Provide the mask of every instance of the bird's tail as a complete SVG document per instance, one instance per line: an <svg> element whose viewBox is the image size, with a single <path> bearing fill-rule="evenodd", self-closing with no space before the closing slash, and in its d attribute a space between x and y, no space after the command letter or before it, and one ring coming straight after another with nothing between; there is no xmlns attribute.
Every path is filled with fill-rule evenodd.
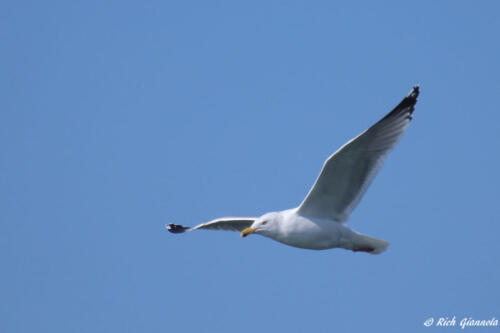
<svg viewBox="0 0 500 333"><path fill-rule="evenodd" d="M358 233L353 247L352 251L360 251L367 252L373 254L380 254L386 250L390 243L384 240L379 239Z"/></svg>

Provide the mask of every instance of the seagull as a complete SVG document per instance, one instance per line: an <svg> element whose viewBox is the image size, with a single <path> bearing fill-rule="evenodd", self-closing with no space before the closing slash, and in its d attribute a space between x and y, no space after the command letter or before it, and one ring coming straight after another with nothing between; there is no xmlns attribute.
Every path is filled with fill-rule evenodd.
<svg viewBox="0 0 500 333"><path fill-rule="evenodd" d="M173 233L182 233L201 229L237 231L244 237L253 234L261 235L290 246L306 249L320 250L335 248L342 248L356 252L360 251L375 254L382 253L388 248L389 242L359 233L346 226L346 222L354 209L358 204L379 170L388 154L400 139L410 123L419 93L419 86L415 86L405 98L389 113L365 131L345 144L326 160L316 181L299 207L276 212L270 212L258 217L231 217L219 218L193 227L171 224L166 225L167 230Z"/></svg>

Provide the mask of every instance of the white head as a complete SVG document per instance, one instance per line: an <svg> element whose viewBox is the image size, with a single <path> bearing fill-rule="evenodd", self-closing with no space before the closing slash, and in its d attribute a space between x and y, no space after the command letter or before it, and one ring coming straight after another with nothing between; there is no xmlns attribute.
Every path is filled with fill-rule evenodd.
<svg viewBox="0 0 500 333"><path fill-rule="evenodd" d="M274 235L278 233L278 231L280 224L280 214L276 212L270 212L272 213L267 213L255 220L251 226L245 229L241 233L241 237L245 237L250 234L254 233L273 238Z"/></svg>

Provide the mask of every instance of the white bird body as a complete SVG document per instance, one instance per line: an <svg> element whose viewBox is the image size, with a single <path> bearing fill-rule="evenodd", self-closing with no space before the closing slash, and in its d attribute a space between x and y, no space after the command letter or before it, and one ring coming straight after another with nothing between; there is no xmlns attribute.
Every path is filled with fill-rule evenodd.
<svg viewBox="0 0 500 333"><path fill-rule="evenodd" d="M216 219L191 228L169 223L166 228L173 233L203 229L239 231L243 237L253 233L259 234L288 245L301 248L318 250L334 248L340 248L377 254L385 251L389 244L388 242L361 234L347 227L345 223L353 210L358 204L385 160L388 154L400 139L410 123L419 92L417 85L393 110L367 130L348 142L327 159L315 183L302 203L296 208L264 214L260 217L232 217Z"/></svg>
<svg viewBox="0 0 500 333"><path fill-rule="evenodd" d="M389 244L388 242L363 235L352 230L342 223L326 219L302 216L297 212L299 208L295 208L282 211L269 213L265 214L257 219L252 226L256 233L290 246L307 249L321 250L335 248L342 248L354 251L363 251L375 253L383 252ZM266 225L269 224L277 226L277 229L262 229L258 227L263 221L267 221Z"/></svg>

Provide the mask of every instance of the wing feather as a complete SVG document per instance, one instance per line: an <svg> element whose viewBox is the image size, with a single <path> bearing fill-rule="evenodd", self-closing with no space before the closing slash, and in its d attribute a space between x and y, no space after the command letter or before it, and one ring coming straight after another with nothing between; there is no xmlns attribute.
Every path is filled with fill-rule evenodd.
<svg viewBox="0 0 500 333"><path fill-rule="evenodd" d="M410 123L419 92L419 88L417 85L395 108L379 121L367 130L348 142L326 160L318 178L308 194L297 210L302 215L336 220L334 221L345 222L359 202L381 167L387 155L400 139Z"/></svg>
<svg viewBox="0 0 500 333"><path fill-rule="evenodd" d="M173 233L182 233L186 231L191 231L200 229L213 230L221 230L241 232L244 229L251 226L257 217L223 217L225 218L220 218L203 223L191 228L180 225L174 224L169 224L166 226L167 230Z"/></svg>

